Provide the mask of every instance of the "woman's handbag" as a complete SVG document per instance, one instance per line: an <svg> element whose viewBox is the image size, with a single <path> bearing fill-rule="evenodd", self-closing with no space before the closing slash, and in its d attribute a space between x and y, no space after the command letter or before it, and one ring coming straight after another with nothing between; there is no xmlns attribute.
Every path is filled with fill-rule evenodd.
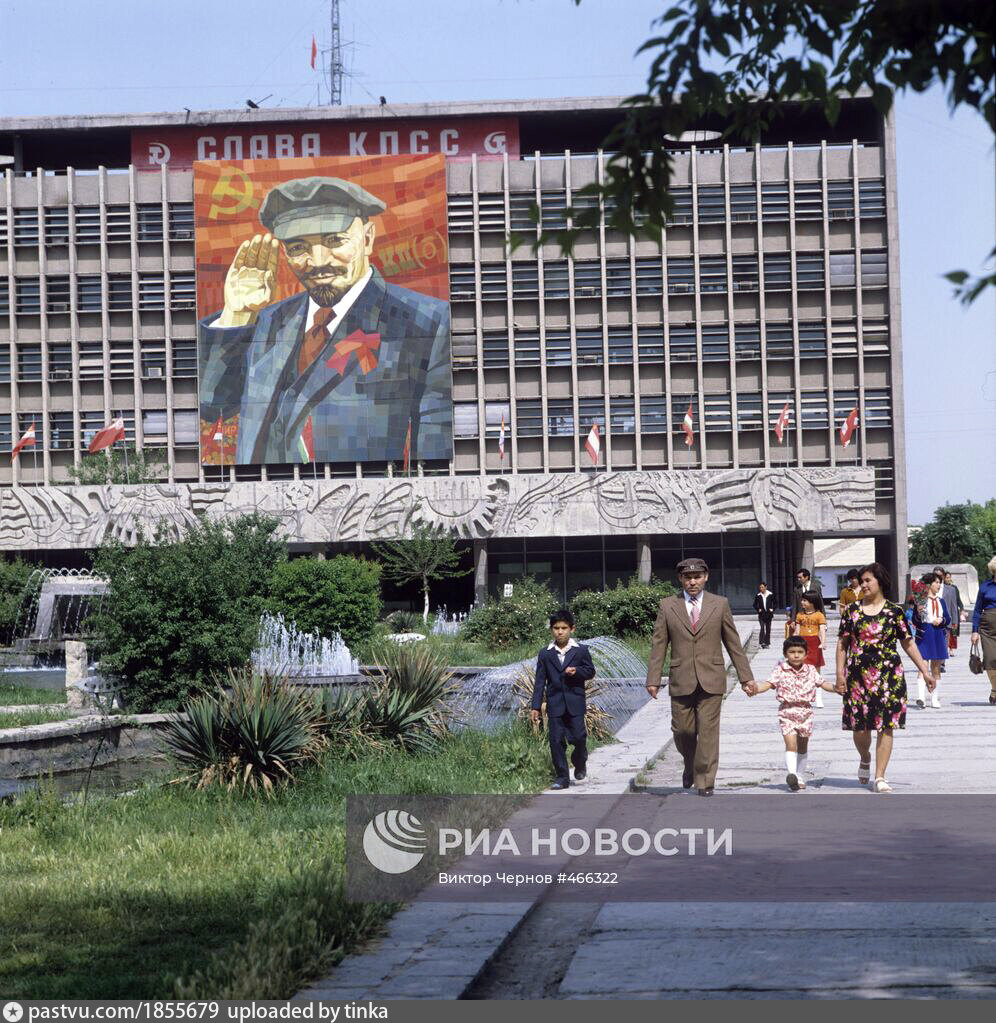
<svg viewBox="0 0 996 1023"><path fill-rule="evenodd" d="M982 658L979 651L979 644L977 642L972 645L969 660L969 669L973 674L978 675L983 674L983 665Z"/></svg>

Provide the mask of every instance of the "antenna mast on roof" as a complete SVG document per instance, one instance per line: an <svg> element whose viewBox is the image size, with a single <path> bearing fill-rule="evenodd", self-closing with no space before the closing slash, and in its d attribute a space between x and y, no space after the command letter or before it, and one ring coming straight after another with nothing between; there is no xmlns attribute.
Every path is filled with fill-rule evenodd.
<svg viewBox="0 0 996 1023"><path fill-rule="evenodd" d="M342 89L344 72L343 51L341 40L340 11L340 0L330 0L330 11L331 43L329 51L328 85L329 91L329 105L342 105Z"/></svg>

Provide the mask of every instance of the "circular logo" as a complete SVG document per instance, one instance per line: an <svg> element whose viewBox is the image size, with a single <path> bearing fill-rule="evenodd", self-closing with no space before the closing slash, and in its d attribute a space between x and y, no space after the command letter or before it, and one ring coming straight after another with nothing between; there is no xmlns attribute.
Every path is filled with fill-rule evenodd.
<svg viewBox="0 0 996 1023"><path fill-rule="evenodd" d="M24 1014L23 1008L19 1003L11 1001L5 1004L2 1011L4 1020L8 1023L18 1023L22 1018Z"/></svg>
<svg viewBox="0 0 996 1023"><path fill-rule="evenodd" d="M408 812L399 810L389 810L377 814L366 826L363 837L363 849L370 863L380 871L393 874L404 873L414 868L423 858L426 841L425 832L419 820Z"/></svg>
<svg viewBox="0 0 996 1023"><path fill-rule="evenodd" d="M485 151L489 153L496 154L504 153L506 150L506 133L503 131L495 131L486 136L483 143Z"/></svg>
<svg viewBox="0 0 996 1023"><path fill-rule="evenodd" d="M160 165L168 163L171 157L171 151L167 144L160 142L151 142L148 148L148 160L151 165Z"/></svg>

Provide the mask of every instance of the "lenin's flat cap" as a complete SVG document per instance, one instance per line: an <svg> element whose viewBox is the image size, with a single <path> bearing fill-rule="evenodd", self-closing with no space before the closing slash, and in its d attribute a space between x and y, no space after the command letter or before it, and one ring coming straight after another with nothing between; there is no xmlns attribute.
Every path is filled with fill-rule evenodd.
<svg viewBox="0 0 996 1023"><path fill-rule="evenodd" d="M266 229L281 240L308 235L344 232L357 216L364 220L386 210L386 204L355 183L333 177L309 177L287 181L274 187L267 194L260 208L259 219Z"/></svg>
<svg viewBox="0 0 996 1023"><path fill-rule="evenodd" d="M705 561L699 558L687 558L678 563L676 567L676 571L679 576L685 573L708 573L708 567Z"/></svg>

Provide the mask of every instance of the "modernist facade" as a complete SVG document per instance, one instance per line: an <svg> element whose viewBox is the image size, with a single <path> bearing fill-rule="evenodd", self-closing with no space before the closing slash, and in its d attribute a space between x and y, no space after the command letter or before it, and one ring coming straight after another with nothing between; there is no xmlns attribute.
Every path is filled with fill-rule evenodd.
<svg viewBox="0 0 996 1023"><path fill-rule="evenodd" d="M668 579L681 555L705 556L735 606L748 607L759 577L784 595L796 564L812 564L813 535L876 537L876 554L901 576L905 572L906 522L894 129L865 99L848 100L833 130L812 113L792 112L761 146L675 145L676 204L673 220L658 239L628 238L603 224L565 257L555 246L506 248L509 232L536 237L529 210L536 203L543 227L563 227L578 188L603 177L608 156L598 146L621 113L618 99L477 104L80 118L56 122L0 120L0 152L15 157L0 184L0 548L72 563L109 530L128 536L138 523L261 507L281 516L288 538L303 550L332 550L398 534L416 520L449 525L474 548L475 574L456 586L450 604L468 603L528 570L564 593L652 572ZM192 160L407 152L446 154L453 419L453 459L417 462L406 475L399 463L201 465ZM138 488L71 488L66 475L95 430L119 414L135 444L166 449L162 483ZM40 442L13 462L6 453L32 422ZM595 422L603 436L601 461L593 467L583 442ZM859 426L846 450L837 433L850 410L859 408ZM688 448L680 425L691 404L696 442ZM773 428L787 402L791 420L780 445ZM502 421L507 434L503 460L497 447Z"/></svg>

